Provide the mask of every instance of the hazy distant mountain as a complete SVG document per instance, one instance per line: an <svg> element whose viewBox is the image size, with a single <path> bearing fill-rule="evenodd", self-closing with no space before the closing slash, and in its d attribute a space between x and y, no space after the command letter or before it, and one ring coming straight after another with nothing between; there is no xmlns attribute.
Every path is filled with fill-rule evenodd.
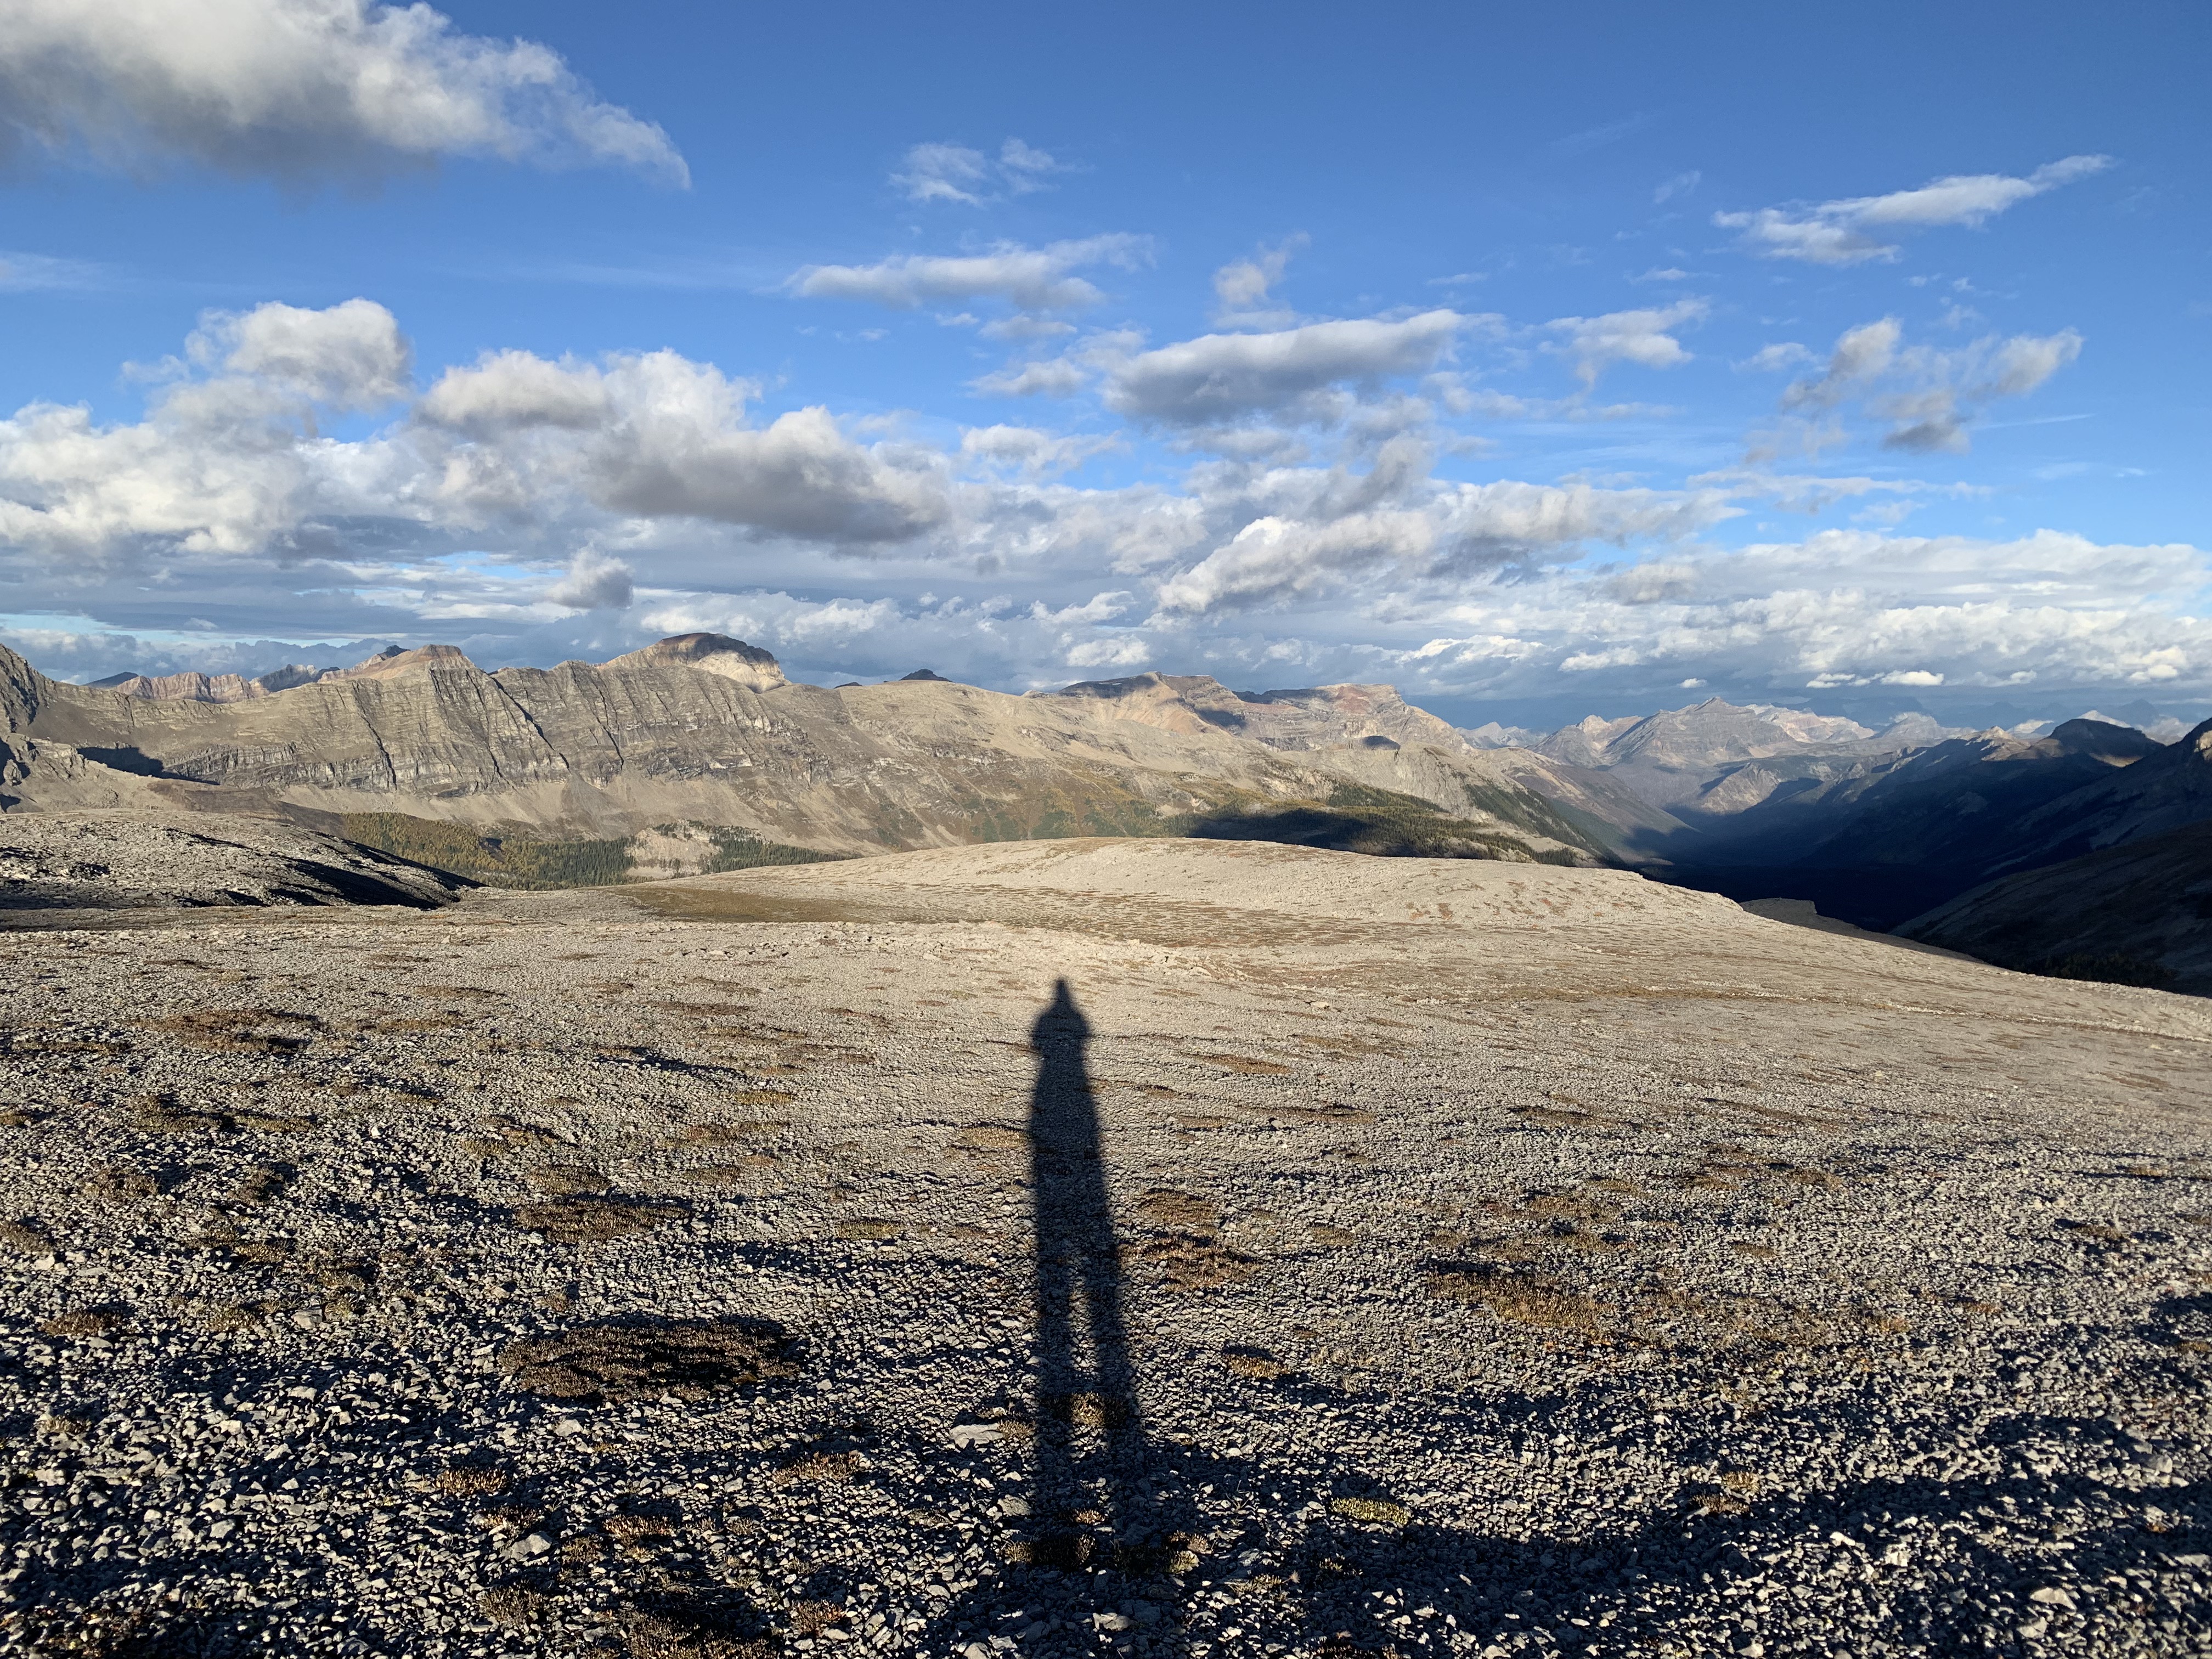
<svg viewBox="0 0 2212 1659"><path fill-rule="evenodd" d="M241 702L264 697L338 672L293 664L251 678L233 673L211 675L194 671L152 678L133 673L118 674L92 683L94 688L118 690L125 695L155 701Z"/></svg>
<svg viewBox="0 0 2212 1659"><path fill-rule="evenodd" d="M1741 898L1772 896L1813 898L1825 913L1867 926L1887 928L2005 872L2056 863L2099 847L2212 815L2212 765L2186 744L2168 748L2128 727L2076 720L2038 739L1992 731L1897 755L1780 758L1732 772L1713 792L1743 789L1747 799L1705 817L1680 808L1701 830L1666 845L1678 878Z"/></svg>
<svg viewBox="0 0 2212 1659"><path fill-rule="evenodd" d="M697 634L663 641L609 662L483 672L451 646L389 652L287 690L234 701L153 697L53 682L0 651L1 804L21 811L115 805L319 814L333 820L396 814L507 835L623 841L668 823L729 827L775 844L839 854L1075 834L1254 834L1373 850L1595 862L1604 857L1604 824L1565 811L1520 780L1536 758L1487 757L1384 687L1277 693L1258 702L1272 744L1161 705L1156 719L1131 719L1121 698L1012 696L930 678L836 690L787 682L772 655L732 639ZM1357 708L1370 722L1445 741L1401 743L1376 731L1344 741Z"/></svg>

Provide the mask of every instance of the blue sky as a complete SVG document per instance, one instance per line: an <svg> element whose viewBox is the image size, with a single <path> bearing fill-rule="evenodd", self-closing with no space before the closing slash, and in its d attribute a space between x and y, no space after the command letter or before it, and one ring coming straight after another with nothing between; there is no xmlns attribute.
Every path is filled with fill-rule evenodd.
<svg viewBox="0 0 2212 1659"><path fill-rule="evenodd" d="M453 4L439 17L318 0L29 0L0 27L0 114L12 149L0 298L13 320L1 384L0 634L53 673L341 660L362 643L453 641L488 665L600 656L692 626L740 634L824 681L932 667L1010 690L1158 667L1257 687L1384 679L1464 721L1631 713L1713 694L1862 714L1917 704L1958 719L2050 716L2136 701L2188 714L2212 699L2205 483L2207 15L2200 7L1497 8L807 9Z"/></svg>

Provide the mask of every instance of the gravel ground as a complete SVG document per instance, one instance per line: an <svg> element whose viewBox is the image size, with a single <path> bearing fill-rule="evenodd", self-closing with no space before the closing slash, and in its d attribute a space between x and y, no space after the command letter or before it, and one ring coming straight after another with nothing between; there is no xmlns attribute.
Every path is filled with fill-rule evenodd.
<svg viewBox="0 0 2212 1659"><path fill-rule="evenodd" d="M2206 1416L2212 1285L2211 1006L2159 993L2042 981L1780 924L1602 873L1452 866L1178 843L1173 881L1073 864L1016 876L991 848L672 884L641 893L472 894L445 911L200 912L0 935L8 1022L0 1268L0 1645L48 1654L1194 1655L2189 1654L2212 1651ZM1449 920L1401 902L1425 869L1451 888Z"/></svg>

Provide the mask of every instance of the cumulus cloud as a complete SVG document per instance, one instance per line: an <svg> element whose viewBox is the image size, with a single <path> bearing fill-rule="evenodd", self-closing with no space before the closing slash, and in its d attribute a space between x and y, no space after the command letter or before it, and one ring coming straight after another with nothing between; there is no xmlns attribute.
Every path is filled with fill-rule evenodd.
<svg viewBox="0 0 2212 1659"><path fill-rule="evenodd" d="M1671 493L1504 483L1443 487L1417 507L1351 511L1327 519L1261 518L1244 526L1225 544L1162 583L1158 595L1163 612L1200 613L1281 604L1382 570L1399 581L1454 576L1551 557L1595 541L1620 544L1636 538L1680 538L1734 513L1719 492Z"/></svg>
<svg viewBox="0 0 2212 1659"><path fill-rule="evenodd" d="M1967 428L1983 407L1994 400L2031 394L2081 354L2083 337L2070 328L2049 336L1987 337L1965 347L1947 350L1902 344L1902 325L1893 317L1849 330L1840 337L1824 374L1791 384L1780 400L1784 411L1826 410L1855 396L1864 398L1867 410L1892 423L1884 447L1916 453L1964 453L1970 446Z"/></svg>
<svg viewBox="0 0 2212 1659"><path fill-rule="evenodd" d="M565 578L545 593L548 602L570 611L626 610L634 601L633 574L629 565L621 560L609 558L592 549L578 553Z"/></svg>
<svg viewBox="0 0 2212 1659"><path fill-rule="evenodd" d="M0 541L48 556L68 556L94 568L149 543L197 553L231 554L295 548L319 511L347 492L346 467L328 465L342 455L358 469L374 466L367 453L318 443L318 415L376 410L409 390L410 352L385 307L359 298L319 312L271 303L243 313L210 313L203 318L176 379L159 388L142 423L97 425L86 407L33 403L0 423Z"/></svg>
<svg viewBox="0 0 2212 1659"><path fill-rule="evenodd" d="M381 305L358 298L319 311L270 301L244 313L216 313L204 319L187 347L197 362L219 361L224 369L294 394L311 404L343 411L372 410L387 405L411 391L411 351L392 314Z"/></svg>
<svg viewBox="0 0 2212 1659"><path fill-rule="evenodd" d="M1725 688L1887 685L1951 697L1975 686L2212 686L2205 555L2192 547L2113 547L2049 531L2003 541L1856 528L1729 550L1712 532L1745 510L1933 505L1965 489L1899 477L1709 473L1670 490L1626 477L1464 482L1438 475L1437 410L1498 412L1438 362L1481 321L1450 313L1188 340L1152 353L1128 335L1090 335L1058 369L1096 379L1193 459L1116 487L1083 483L1082 464L1127 437L1086 409L1060 429L986 422L936 445L809 408L775 412L756 382L671 351L556 358L510 349L419 375L396 319L359 300L320 311L278 306L206 316L177 358L153 372L143 419L112 423L49 403L0 419L0 568L15 613L95 618L51 629L58 658L89 673L139 660L265 668L282 659L344 660L319 646L234 664L229 642L296 629L298 640L452 641L490 662L608 655L661 633L708 627L765 643L809 677L848 678L927 665L994 685L1039 685L1146 667L1218 673L1236 684L1395 679L1412 695L1553 696L1571 683L1595 706L1669 696L1689 678ZM2081 349L2068 332L1924 349L1884 318L1850 331L1790 390L1792 420L1880 419L1892 433L2034 391ZM209 641L192 663L139 643L156 633ZM1543 411L1591 415L1585 396Z"/></svg>
<svg viewBox="0 0 2212 1659"><path fill-rule="evenodd" d="M890 181L912 201L939 202L975 206L1001 197L1020 195L1045 188L1050 174L1068 170L1048 152L1011 137L1003 143L996 157L954 143L925 143L910 147Z"/></svg>
<svg viewBox="0 0 2212 1659"><path fill-rule="evenodd" d="M446 373L397 424L368 438L340 442L319 435L321 416L386 408L410 393L410 349L385 308L359 299L320 312L277 305L205 318L141 422L97 424L85 408L33 404L0 423L0 544L17 554L74 559L86 577L119 561L180 556L301 557L357 541L437 543L498 526L520 546L611 522L694 520L763 536L858 548L900 542L937 525L946 514L940 465L853 441L823 409L799 409L758 426L745 419L758 387L671 352L617 355L592 364L504 351ZM605 567L595 578L572 570L568 592L611 604Z"/></svg>
<svg viewBox="0 0 2212 1659"><path fill-rule="evenodd" d="M396 8L362 0L15 0L0 12L0 127L6 149L63 154L76 149L96 161L141 171L175 161L291 182L370 179L458 156L554 164L595 163L630 167L677 184L689 183L685 163L661 128L597 99L555 52L532 41L495 40L455 33L448 18L423 3Z"/></svg>
<svg viewBox="0 0 2212 1659"><path fill-rule="evenodd" d="M2193 547L2106 545L2048 530L2008 542L1965 537L1914 538L1839 529L1794 542L1665 555L1609 575L1575 569L1468 596L1438 610L1458 625L1404 655L1408 665L1448 682L1527 684L1530 667L1543 663L1600 684L1656 686L1686 671L1720 665L1739 684L1820 689L1850 685L2014 689L2094 684L2154 685L2203 677L2212 665L2212 627L2174 604L2174 596L2202 592L2207 575L2204 554Z"/></svg>
<svg viewBox="0 0 2212 1659"><path fill-rule="evenodd" d="M932 302L959 303L984 298L1002 300L1023 311L1047 313L1088 307L1105 297L1091 282L1073 273L1080 269L1106 264L1133 270L1151 258L1151 241L1146 237L1118 234L1053 243L1036 249L1007 242L981 254L954 256L902 255L870 265L808 265L793 273L785 286L800 297L865 301L899 309L914 309Z"/></svg>
<svg viewBox="0 0 2212 1659"><path fill-rule="evenodd" d="M1954 175L1937 179L1921 187L1881 195L1713 216L1716 226L1741 231L1743 246L1761 256L1833 265L1895 258L1901 248L1888 238L1899 232L1944 226L1978 226L2022 201L2104 170L2112 164L2108 155L2075 155L2043 166L2024 178L1999 174Z"/></svg>
<svg viewBox="0 0 2212 1659"><path fill-rule="evenodd" d="M1551 348L1572 357L1576 373L1586 388L1592 387L1606 367L1615 362L1629 362L1650 368L1668 368L1690 361L1691 355L1670 331L1703 319L1711 307L1703 299L1686 298L1666 307L1629 310L1593 318L1567 317L1547 323L1545 328L1564 337Z"/></svg>
<svg viewBox="0 0 2212 1659"><path fill-rule="evenodd" d="M823 408L787 411L763 428L746 425L744 410L759 388L671 351L611 356L601 364L553 363L519 351L497 354L469 368L448 369L417 410L424 445L441 464L434 498L441 509L475 516L526 511L579 494L607 512L636 518L697 518L762 532L836 543L862 544L904 540L939 521L945 513L939 479L931 472L897 468L847 437Z"/></svg>
<svg viewBox="0 0 2212 1659"><path fill-rule="evenodd" d="M1327 322L1274 332L1212 334L1130 356L1111 368L1103 393L1109 408L1126 416L1171 427L1228 423L1258 413L1288 421L1328 417L1341 412L1341 404L1326 395L1334 386L1370 385L1429 369L1448 351L1464 319L1453 311L1439 308L1397 321L1361 319Z"/></svg>

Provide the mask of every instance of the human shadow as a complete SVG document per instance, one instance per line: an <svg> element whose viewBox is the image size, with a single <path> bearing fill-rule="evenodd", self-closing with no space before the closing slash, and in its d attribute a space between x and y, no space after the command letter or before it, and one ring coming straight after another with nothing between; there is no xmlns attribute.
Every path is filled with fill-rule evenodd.
<svg viewBox="0 0 2212 1659"><path fill-rule="evenodd" d="M1162 1571L1188 1541L1160 1491L1139 1405L1122 1300L1123 1264L1109 1196L1099 1115L1085 1056L1091 1030L1063 979L1030 1033L1038 1066L1028 1124L1034 1224L1035 1402L1029 1556L1033 1565L1069 1570L1115 1568L1127 1576Z"/></svg>
<svg viewBox="0 0 2212 1659"><path fill-rule="evenodd" d="M1190 1449L1156 1443L1146 1431L1123 1299L1124 1260L1110 1205L1098 1105L1086 1058L1092 1028L1062 979L1029 1033L1037 1067L1027 1123L1034 1235L1032 1290L1034 1340L1025 1509L1010 1514L1003 1572L970 1599L947 1610L939 1627L954 1652L968 1651L962 1637L991 1627L998 1601L1016 1594L1026 1612L1006 1632L1020 1634L1024 1652L1091 1651L1103 1634L1118 1653L1169 1656L1186 1652L1175 1575L1188 1571L1206 1547L1196 1533Z"/></svg>

